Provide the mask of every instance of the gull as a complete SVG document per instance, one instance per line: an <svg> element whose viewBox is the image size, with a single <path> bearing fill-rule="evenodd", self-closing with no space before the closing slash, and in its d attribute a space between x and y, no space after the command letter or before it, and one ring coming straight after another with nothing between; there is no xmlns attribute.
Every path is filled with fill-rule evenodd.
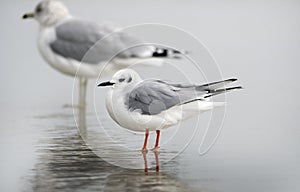
<svg viewBox="0 0 300 192"><path fill-rule="evenodd" d="M92 22L76 18L71 15L66 7L59 1L49 0L39 2L33 13L28 13L23 15L22 19L34 18L39 24L39 29L37 41L39 52L47 63L52 67L62 73L71 76L75 76L79 78L79 105L85 105L87 78L97 78L101 73L101 77L113 75L116 71L138 63L149 65L158 66L163 63L163 58L177 58L180 52L172 49L147 44L143 41L122 31L117 28L107 24L100 25Z"/></svg>
<svg viewBox="0 0 300 192"><path fill-rule="evenodd" d="M114 74L110 81L101 83L97 86L111 86L106 96L106 108L111 118L122 127L137 132L145 132L144 144L141 151L147 151L147 146L149 131L156 131L156 140L153 151L158 151L159 145L160 131L177 124L184 120L217 107L221 107L225 105L225 102L216 102L210 101L210 97L227 92L231 90L241 89L241 86L228 87L224 88L226 84L236 81L237 79L233 78L201 85L186 85L168 82L156 79L150 79L142 80L138 73L132 69L122 69Z"/></svg>

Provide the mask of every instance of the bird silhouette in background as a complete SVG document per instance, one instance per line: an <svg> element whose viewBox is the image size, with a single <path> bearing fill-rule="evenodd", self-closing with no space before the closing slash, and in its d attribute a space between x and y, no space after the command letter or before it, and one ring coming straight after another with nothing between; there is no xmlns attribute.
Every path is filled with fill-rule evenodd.
<svg viewBox="0 0 300 192"><path fill-rule="evenodd" d="M147 44L143 41L135 37L121 31L117 28L110 25L99 25L95 23L76 18L71 15L66 7L60 1L50 0L39 2L33 13L28 13L23 15L23 19L33 18L39 23L38 42L38 49L42 56L48 64L57 70L67 75L79 78L79 101L78 106L85 106L85 102L87 82L87 78L97 78L101 73L101 77L113 75L117 71L138 63L153 66L158 66L162 64L164 58L178 58L181 52L173 49L157 46Z"/></svg>

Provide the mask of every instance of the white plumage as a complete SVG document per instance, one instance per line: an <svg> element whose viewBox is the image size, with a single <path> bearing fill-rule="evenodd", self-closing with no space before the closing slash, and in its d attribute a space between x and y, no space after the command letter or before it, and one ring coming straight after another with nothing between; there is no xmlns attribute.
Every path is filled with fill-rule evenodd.
<svg viewBox="0 0 300 192"><path fill-rule="evenodd" d="M137 38L123 32L116 28L109 25L99 25L95 23L75 18L71 16L67 8L61 2L52 0L47 0L39 3L36 7L34 13L25 14L22 18L33 18L38 21L39 25L38 44L38 48L42 56L51 67L66 75L79 77L85 83L80 83L81 89L85 91L87 78L95 78L99 76L103 77L111 75L117 71L132 65L139 64L158 66L163 63L163 57L168 57L169 54L159 53L155 50L161 50L152 45L145 44L145 42ZM174 49L171 52L177 53Z"/></svg>
<svg viewBox="0 0 300 192"><path fill-rule="evenodd" d="M239 86L228 88L222 88L224 85L237 80L233 78L222 81L201 85L185 85L168 83L160 80L150 79L152 80L142 80L138 74L133 69L124 69L117 72L113 77L111 81L99 84L99 86L111 86L106 97L106 107L109 114L113 120L123 127L130 130L139 132L158 131L177 124L186 119L217 107L221 107L226 104L223 102L214 102L209 100L210 97L219 94L232 90L242 88Z"/></svg>

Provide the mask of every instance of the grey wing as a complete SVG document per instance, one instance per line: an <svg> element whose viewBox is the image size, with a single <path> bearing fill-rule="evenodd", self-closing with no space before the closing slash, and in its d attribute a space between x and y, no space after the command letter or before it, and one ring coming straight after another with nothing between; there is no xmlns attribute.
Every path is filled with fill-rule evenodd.
<svg viewBox="0 0 300 192"><path fill-rule="evenodd" d="M218 94L226 92L230 90L241 89L241 86L226 88L221 88L229 83L233 82L237 80L235 77L230 79L224 80L201 85L191 85L175 84L169 83L159 80L146 80L139 84L129 94L127 103L128 109L132 111L137 110L144 114L153 115L158 114L165 110L170 108L176 105L181 105L193 101L197 100L201 100Z"/></svg>
<svg viewBox="0 0 300 192"><path fill-rule="evenodd" d="M152 49L148 46L137 49L131 49L123 51L125 49L133 46L139 43L139 40L128 35L124 33L118 32L114 32L114 29L111 28L104 25L98 25L94 23L76 19L71 19L59 25L55 28L56 32L56 40L50 44L51 49L56 53L65 57L70 58L92 64L96 64L102 61L107 61L118 53L117 57L127 57L138 56Z"/></svg>
<svg viewBox="0 0 300 192"><path fill-rule="evenodd" d="M127 105L129 110L132 111L137 110L143 114L153 115L158 114L165 110L170 108L176 105L178 105L196 98L197 97L195 93L192 89L186 90L178 87L172 86L162 81L150 80L146 80L140 84L129 93Z"/></svg>

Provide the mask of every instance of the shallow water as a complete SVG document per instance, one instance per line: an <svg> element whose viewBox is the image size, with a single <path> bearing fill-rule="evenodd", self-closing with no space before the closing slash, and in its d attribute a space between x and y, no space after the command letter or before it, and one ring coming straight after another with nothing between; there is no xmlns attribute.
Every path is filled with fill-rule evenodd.
<svg viewBox="0 0 300 192"><path fill-rule="evenodd" d="M33 169L29 170L22 180L30 185L25 191L29 190L42 191L52 191L56 190L71 191L128 191L190 191L192 190L186 183L176 176L178 163L176 159L170 161L167 165L161 167L167 171L161 171L158 162L157 167L147 169L148 167L141 169L127 169L112 165L101 159L90 150L80 136L77 128L74 124L74 118L72 110L65 109L64 112L56 114L48 114L34 117L34 121L40 124L33 127L41 130L41 137L37 140L36 150L37 158ZM138 152L144 161L144 163L148 163L147 160L148 156L153 155L162 156L161 152L158 153L148 152L144 158L142 153ZM105 145L105 146L112 156L116 152L108 148L114 145L112 142ZM127 161L135 161L135 155L131 158L127 158ZM55 125L49 127L54 121Z"/></svg>
<svg viewBox="0 0 300 192"><path fill-rule="evenodd" d="M226 113L220 136L211 150L203 156L198 151L205 129L210 118L210 112L199 117L198 125L195 118L185 122L178 128L171 128L162 132L161 147L158 156L159 172L155 171L157 163L155 154L149 151L146 156L149 175L145 175L145 163L143 155L137 151L143 142L143 135L131 133L119 127L108 117L104 107L104 90L95 89L97 81L89 81L87 99L88 103L85 128L88 138L96 143L88 143L95 151L90 150L86 143L80 137L76 126L77 110L74 118L72 109L61 108L64 104L72 102L73 80L50 68L41 57L36 49L37 24L33 21L20 21L21 14L33 10L36 1L2 0L0 8L1 39L0 112L0 191L119 191L124 188L130 191L190 191L251 192L255 191L290 192L299 191L300 169L300 134L299 127L300 93L299 82L300 2L295 0L253 1L201 1L197 0L148 2L132 0L124 1L106 1L64 0L74 15L98 22L111 21L120 26L125 26L143 23L160 23L174 25L192 34L204 44L218 62L223 78L237 77L245 89L228 95ZM164 28L158 32L154 27L146 30L134 31L151 42L164 42L168 41L191 51L191 55L206 73L200 73L182 60L173 61L175 67L139 69L144 77L152 77L187 83L187 77L194 83L206 83L204 75L209 76L211 80L219 80L221 76L214 76L215 70L205 48L194 44L185 36L177 36ZM115 164L121 163L135 169L128 169L107 163L104 159ZM204 149L210 144L216 130L212 129L211 136L204 145ZM93 107L95 99L98 112L97 116ZM225 112L215 110L214 114L218 116ZM149 143L149 148L154 142L152 133ZM103 123L106 132L99 126L99 122ZM110 141L108 135L113 138L116 143ZM190 144L185 147L186 140Z"/></svg>
<svg viewBox="0 0 300 192"><path fill-rule="evenodd" d="M143 154L135 150L128 150L129 156L124 150L116 151L114 147L117 143L102 143L101 148L106 150L105 159L110 155L115 160L117 156L137 165L136 169L128 169L113 165L98 157L86 144L80 136L74 120L73 109L59 108L46 110L42 113L29 113L24 119L22 129L10 130L10 136L15 135L18 140L2 141L2 147L5 142L10 150L3 151L2 170L10 180L2 180L1 186L10 191L241 191L265 190L270 191L293 191L297 181L297 161L289 161L290 157L281 157L270 162L267 156L261 157L251 157L244 154L235 155L217 144L209 153L200 157L197 152L197 142L192 142L189 147L177 156L169 161L168 157L175 151L169 151L162 146L158 154L158 165L155 161L155 153L149 151L144 159ZM144 168L146 158L148 170ZM91 118L91 113L87 113L87 118ZM15 154L15 158L10 159L11 154ZM221 153L217 148L222 148ZM11 181L13 186L8 185ZM144 136L140 135L142 140Z"/></svg>

